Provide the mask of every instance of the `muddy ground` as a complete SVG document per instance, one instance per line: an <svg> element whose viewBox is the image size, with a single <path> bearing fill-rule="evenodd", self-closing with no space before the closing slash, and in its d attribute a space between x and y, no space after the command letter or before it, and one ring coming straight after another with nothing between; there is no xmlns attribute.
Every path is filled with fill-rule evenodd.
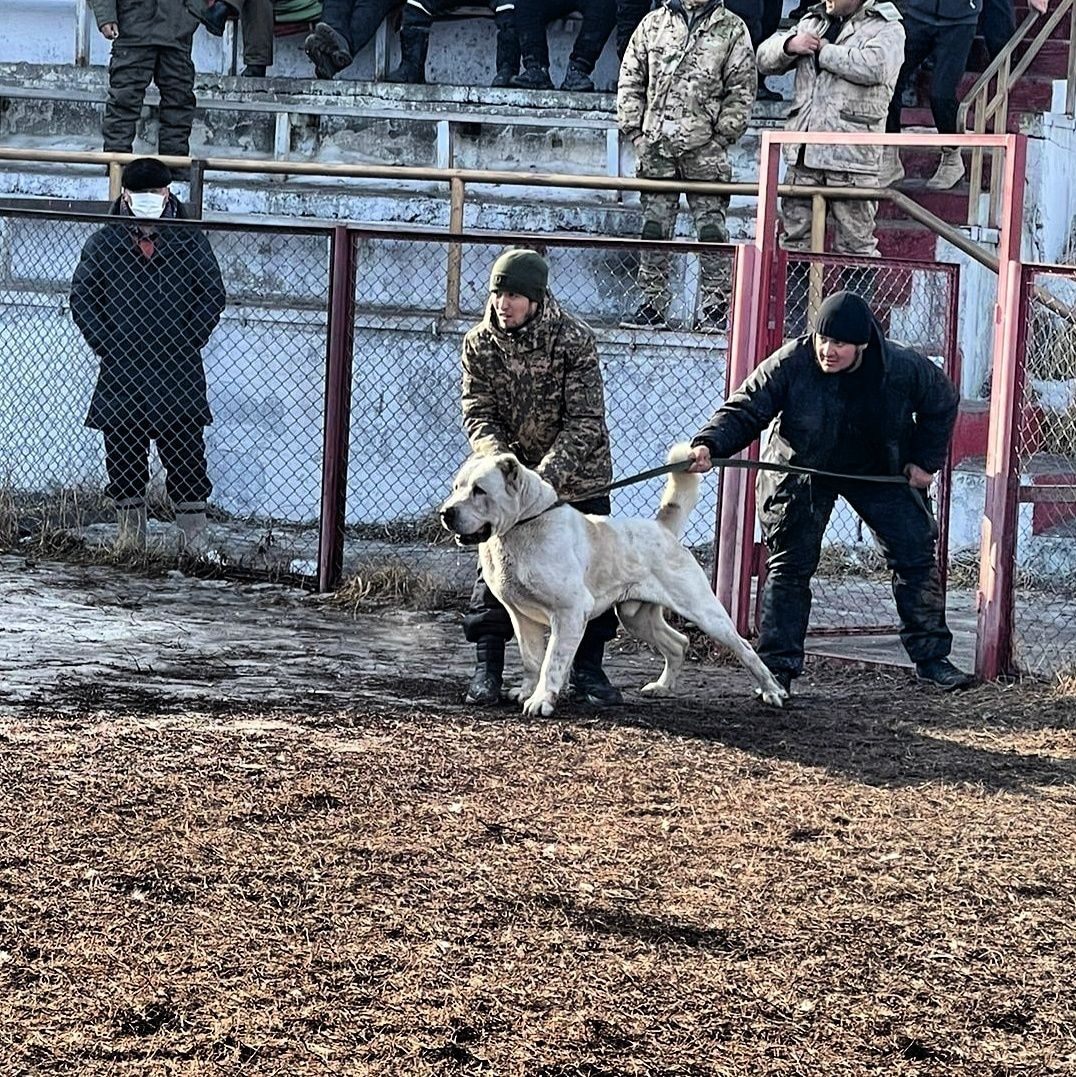
<svg viewBox="0 0 1076 1077"><path fill-rule="evenodd" d="M692 663L676 701L645 701L635 689L654 674L654 659L625 645L609 663L615 679L629 687L627 707L603 714L567 706L552 719L525 719L513 710L475 711L459 702L469 665L455 612L347 611L293 589L0 557L0 1074L501 1074L552 1077L919 1074L1016 1075L1076 1073L1076 941L1076 703L1054 685L984 686L954 698L919 689L907 674L815 664L787 712L756 704L741 670L709 660Z"/></svg>

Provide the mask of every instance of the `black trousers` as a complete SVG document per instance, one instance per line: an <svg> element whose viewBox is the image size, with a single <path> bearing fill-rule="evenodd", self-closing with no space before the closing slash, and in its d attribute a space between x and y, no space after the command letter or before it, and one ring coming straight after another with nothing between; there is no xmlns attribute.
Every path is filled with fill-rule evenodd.
<svg viewBox="0 0 1076 1077"><path fill-rule="evenodd" d="M320 22L324 22L343 36L348 42L353 55L357 53L370 41L385 18L396 8L400 6L400 0L324 0Z"/></svg>
<svg viewBox="0 0 1076 1077"><path fill-rule="evenodd" d="M173 505L208 501L213 486L208 479L203 426L199 424L177 422L156 431L140 426L104 429L105 464L108 476L107 495L116 500L144 499L149 481L149 456L150 442L155 440L158 454L166 472L166 490Z"/></svg>
<svg viewBox="0 0 1076 1077"><path fill-rule="evenodd" d="M592 71L616 23L616 0L530 0L516 7L515 17L524 65L549 68L549 55L546 28L548 23L578 10L582 12L582 24L573 46L569 62L588 74Z"/></svg>
<svg viewBox="0 0 1076 1077"><path fill-rule="evenodd" d="M109 64L109 90L102 127L105 151L131 153L146 90L151 82L155 82L160 94L158 152L163 155L187 156L196 105L194 90L195 70L189 44L172 47L142 46L114 43Z"/></svg>
<svg viewBox="0 0 1076 1077"><path fill-rule="evenodd" d="M936 562L937 527L926 494L908 487L848 482L836 486L816 480L800 487L791 498L771 512L764 506L760 513L763 537L769 550L758 653L770 670L801 673L812 597L810 583L818 565L823 537L838 494L844 497L876 536L892 574L892 588L900 621L900 640L913 662L948 656L953 639L945 620L945 602Z"/></svg>
<svg viewBox="0 0 1076 1077"><path fill-rule="evenodd" d="M622 60L631 37L634 31L643 18L652 8L652 0L617 0L616 7L616 49L618 57Z"/></svg>
<svg viewBox="0 0 1076 1077"><path fill-rule="evenodd" d="M513 637L514 631L508 612L488 587L480 569L463 620L464 634L468 642L477 643L481 637L493 637L508 641ZM611 608L588 622L579 648L581 652L587 649L587 645L604 645L616 636L618 623L614 608ZM597 515L608 515L612 509L607 495L572 503L572 507L582 512Z"/></svg>
<svg viewBox="0 0 1076 1077"><path fill-rule="evenodd" d="M936 128L940 134L956 134L958 108L957 87L966 70L968 56L976 31L976 23L941 25L924 22L916 18L914 14L906 13L903 18L906 34L904 60L889 108L886 130L891 133L899 133L901 129L901 109L902 95L925 59L932 54L934 61L930 92L930 104Z"/></svg>

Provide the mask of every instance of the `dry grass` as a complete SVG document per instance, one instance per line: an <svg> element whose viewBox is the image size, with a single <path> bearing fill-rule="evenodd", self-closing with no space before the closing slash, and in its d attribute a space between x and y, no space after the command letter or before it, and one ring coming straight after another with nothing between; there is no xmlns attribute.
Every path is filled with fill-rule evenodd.
<svg viewBox="0 0 1076 1077"><path fill-rule="evenodd" d="M0 745L0 983L0 1070L31 1074L504 1075L515 1077L721 1077L765 1075L957 1074L969 1077L1071 1073L1076 1064L1072 913L1076 890L1076 745L1072 705L1041 688L981 689L956 699L907 691L903 678L820 672L792 711L778 715L743 701L741 677L712 670L704 698L530 723L507 711L475 716L454 703L455 689L431 670L428 680L385 679L410 705L360 704L348 712L216 716L90 712L77 718L31 713L7 724Z"/></svg>
<svg viewBox="0 0 1076 1077"><path fill-rule="evenodd" d="M459 596L439 582L433 574L416 570L401 560L391 558L365 564L355 573L345 579L332 597L332 603L353 613L380 608L435 610L458 604Z"/></svg>

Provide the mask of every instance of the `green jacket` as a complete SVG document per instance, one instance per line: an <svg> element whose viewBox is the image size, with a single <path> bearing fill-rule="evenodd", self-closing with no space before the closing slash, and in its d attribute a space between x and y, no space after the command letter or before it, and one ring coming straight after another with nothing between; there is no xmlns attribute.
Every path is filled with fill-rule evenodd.
<svg viewBox="0 0 1076 1077"><path fill-rule="evenodd" d="M462 349L462 421L474 452L509 451L551 483L562 498L574 499L609 483L612 477L609 435L605 417L604 392L594 333L584 322L563 311L549 292L534 318L518 331L510 333L500 328L490 300L481 323L467 333Z"/></svg>
<svg viewBox="0 0 1076 1077"><path fill-rule="evenodd" d="M117 23L120 33L113 45L150 46L180 48L190 48L194 33L199 24L189 5L199 4L204 0L89 0L98 28L110 23Z"/></svg>

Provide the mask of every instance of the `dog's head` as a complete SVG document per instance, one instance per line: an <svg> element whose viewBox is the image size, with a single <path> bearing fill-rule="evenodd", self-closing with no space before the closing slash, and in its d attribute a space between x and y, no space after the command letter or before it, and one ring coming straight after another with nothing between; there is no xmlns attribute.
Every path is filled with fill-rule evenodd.
<svg viewBox="0 0 1076 1077"><path fill-rule="evenodd" d="M460 545L474 545L488 540L492 534L507 532L521 516L521 493L525 479L525 470L513 454L474 455L461 466L454 480L452 493L440 507L441 525L453 533Z"/></svg>

